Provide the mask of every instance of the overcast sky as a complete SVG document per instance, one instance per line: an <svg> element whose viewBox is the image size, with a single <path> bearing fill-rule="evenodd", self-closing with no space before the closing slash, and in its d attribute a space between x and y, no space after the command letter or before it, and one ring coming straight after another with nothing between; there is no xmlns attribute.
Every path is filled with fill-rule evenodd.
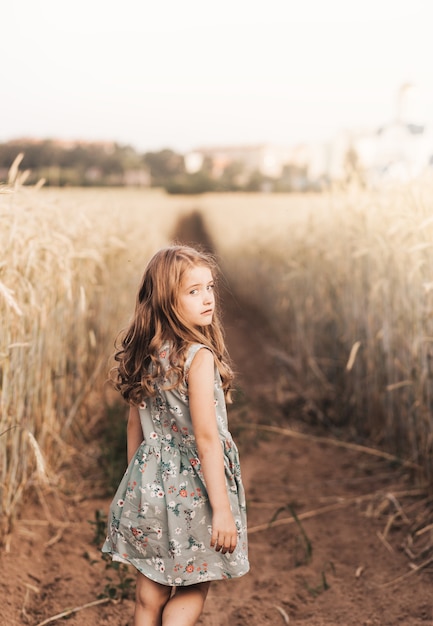
<svg viewBox="0 0 433 626"><path fill-rule="evenodd" d="M331 138L339 129L380 125L395 118L398 87L407 82L415 84L411 106L413 121L426 122L433 117L433 41L428 0L152 0L74 0L11 0L2 7L0 18L0 141L23 136L116 141L129 144L142 151L170 147L182 151L202 145L272 142L287 144Z"/></svg>

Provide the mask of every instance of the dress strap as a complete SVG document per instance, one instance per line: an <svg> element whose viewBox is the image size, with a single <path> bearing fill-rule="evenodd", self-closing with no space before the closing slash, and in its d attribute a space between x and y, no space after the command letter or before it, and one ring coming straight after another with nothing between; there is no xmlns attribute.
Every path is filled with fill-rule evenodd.
<svg viewBox="0 0 433 626"><path fill-rule="evenodd" d="M193 344L189 347L187 357L185 361L184 370L185 379L187 379L190 367L193 359L199 350L203 348L208 349L204 344L196 343L197 344Z"/></svg>

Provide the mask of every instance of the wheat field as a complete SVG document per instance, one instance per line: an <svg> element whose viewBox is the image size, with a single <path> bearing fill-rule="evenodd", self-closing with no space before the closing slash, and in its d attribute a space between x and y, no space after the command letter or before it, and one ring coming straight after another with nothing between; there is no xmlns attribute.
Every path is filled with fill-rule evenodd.
<svg viewBox="0 0 433 626"><path fill-rule="evenodd" d="M26 489L57 482L63 455L98 416L91 414L91 397L102 393L115 337L129 319L143 266L153 251L171 241L177 220L198 211L213 242L225 276L244 302L251 303L265 316L275 336L281 376L275 384L285 406L309 420L317 420L336 433L359 438L420 466L419 477L431 483L433 377L431 363L433 356L433 205L430 182L423 181L403 188L372 192L351 188L315 195L211 194L198 197L170 197L159 191L120 190L36 189L11 184L0 192L0 238L2 254L0 265L0 376L1 386L0 451L1 519L0 540L9 533Z"/></svg>

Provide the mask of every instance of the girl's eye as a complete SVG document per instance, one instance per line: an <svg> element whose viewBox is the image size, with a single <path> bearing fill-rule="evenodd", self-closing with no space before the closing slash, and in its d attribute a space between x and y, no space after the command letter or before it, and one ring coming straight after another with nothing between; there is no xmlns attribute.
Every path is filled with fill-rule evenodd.
<svg viewBox="0 0 433 626"><path fill-rule="evenodd" d="M192 295L196 295L194 294L198 293L198 290L196 289L194 289L190 291L191 296Z"/></svg>
<svg viewBox="0 0 433 626"><path fill-rule="evenodd" d="M215 285L213 284L211 284L207 286L208 290L210 291L214 290Z"/></svg>

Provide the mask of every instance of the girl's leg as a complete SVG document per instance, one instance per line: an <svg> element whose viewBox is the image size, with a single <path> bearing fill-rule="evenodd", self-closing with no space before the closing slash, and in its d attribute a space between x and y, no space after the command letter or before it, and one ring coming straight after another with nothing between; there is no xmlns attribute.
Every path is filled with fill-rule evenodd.
<svg viewBox="0 0 433 626"><path fill-rule="evenodd" d="M169 599L171 592L171 587L159 584L147 578L138 571L136 585L136 600L134 618L134 626L161 626L162 622L162 615L163 609Z"/></svg>
<svg viewBox="0 0 433 626"><path fill-rule="evenodd" d="M210 584L208 582L182 587L177 587L174 596L168 602L163 609L162 622L162 626L194 626L198 620L202 612Z"/></svg>

